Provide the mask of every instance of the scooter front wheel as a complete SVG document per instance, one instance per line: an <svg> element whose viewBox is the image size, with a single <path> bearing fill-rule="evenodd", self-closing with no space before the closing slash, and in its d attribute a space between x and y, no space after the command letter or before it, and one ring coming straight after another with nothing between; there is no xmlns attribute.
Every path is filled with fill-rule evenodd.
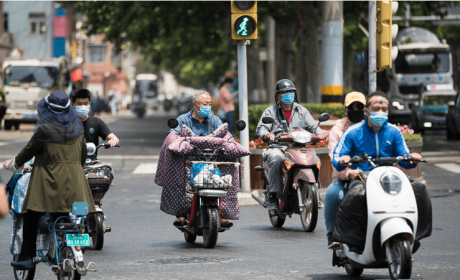
<svg viewBox="0 0 460 280"><path fill-rule="evenodd" d="M318 216L318 199L316 187L315 185L307 182L303 182L301 189L301 200L303 205L303 209L300 213L301 221L303 227L306 232L311 232L315 230L317 222Z"/></svg>
<svg viewBox="0 0 460 280"><path fill-rule="evenodd" d="M15 279L18 280L33 280L34 278L36 268L35 267L31 270L20 270L13 267ZM19 256L14 256L13 260L16 261L17 261Z"/></svg>
<svg viewBox="0 0 460 280"><path fill-rule="evenodd" d="M206 215L205 220L207 224L203 230L203 238L204 246L207 248L214 248L217 242L218 234L218 221L219 217L218 212L216 208L207 208L205 214Z"/></svg>
<svg viewBox="0 0 460 280"><path fill-rule="evenodd" d="M391 255L392 263L389 263L389 270L390 276L392 280L401 279L410 279L411 275L412 267L412 260L410 244L406 238L401 236L394 237L390 241L390 251Z"/></svg>

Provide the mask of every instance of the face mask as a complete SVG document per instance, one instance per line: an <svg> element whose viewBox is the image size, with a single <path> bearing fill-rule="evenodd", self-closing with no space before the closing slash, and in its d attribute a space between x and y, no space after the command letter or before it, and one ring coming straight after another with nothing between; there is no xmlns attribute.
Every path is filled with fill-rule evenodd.
<svg viewBox="0 0 460 280"><path fill-rule="evenodd" d="M290 104L293 103L295 95L294 93L288 93L281 95L282 98L282 102L286 104Z"/></svg>
<svg viewBox="0 0 460 280"><path fill-rule="evenodd" d="M347 114L348 119L353 123L357 123L363 120L364 118L364 110L349 110Z"/></svg>
<svg viewBox="0 0 460 280"><path fill-rule="evenodd" d="M388 114L383 112L370 112L370 119L373 124L378 127L380 127L384 125L388 120Z"/></svg>
<svg viewBox="0 0 460 280"><path fill-rule="evenodd" d="M90 110L90 106L89 105L87 106L83 105L81 106L77 106L75 107L77 114L78 117L83 118L87 116L88 115Z"/></svg>
<svg viewBox="0 0 460 280"><path fill-rule="evenodd" d="M211 106L200 106L200 111L198 113L200 116L204 118L209 116L209 115L211 111Z"/></svg>

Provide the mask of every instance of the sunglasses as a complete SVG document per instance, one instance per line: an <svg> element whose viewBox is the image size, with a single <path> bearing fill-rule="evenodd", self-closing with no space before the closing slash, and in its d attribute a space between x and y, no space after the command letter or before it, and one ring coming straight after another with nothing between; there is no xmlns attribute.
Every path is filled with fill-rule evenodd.
<svg viewBox="0 0 460 280"><path fill-rule="evenodd" d="M364 108L364 104L360 103L358 104L352 104L347 107L348 110L363 110Z"/></svg>

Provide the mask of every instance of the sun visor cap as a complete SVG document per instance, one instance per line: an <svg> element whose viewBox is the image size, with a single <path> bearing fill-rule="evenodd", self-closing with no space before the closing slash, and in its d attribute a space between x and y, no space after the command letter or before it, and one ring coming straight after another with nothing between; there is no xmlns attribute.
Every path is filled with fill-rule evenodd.
<svg viewBox="0 0 460 280"><path fill-rule="evenodd" d="M355 102L359 102L363 104L364 105L366 105L366 99L363 93L355 91L354 91L352 92L351 92L346 95L344 103L345 107L348 107L351 103Z"/></svg>

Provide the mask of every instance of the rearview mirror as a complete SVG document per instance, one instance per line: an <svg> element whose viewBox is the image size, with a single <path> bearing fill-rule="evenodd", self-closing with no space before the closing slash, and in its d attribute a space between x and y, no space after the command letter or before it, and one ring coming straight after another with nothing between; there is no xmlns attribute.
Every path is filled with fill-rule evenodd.
<svg viewBox="0 0 460 280"><path fill-rule="evenodd" d="M94 143L86 143L87 153L88 156L90 156L94 155L96 151L96 147Z"/></svg>
<svg viewBox="0 0 460 280"><path fill-rule="evenodd" d="M263 117L262 120L263 123L266 124L271 124L275 122L274 118L270 117Z"/></svg>
<svg viewBox="0 0 460 280"><path fill-rule="evenodd" d="M243 120L239 120L236 124L235 126L238 131L241 131L245 129L246 128L246 124Z"/></svg>
<svg viewBox="0 0 460 280"><path fill-rule="evenodd" d="M328 113L323 113L318 117L318 121L321 122L323 122L329 120L330 116L330 114Z"/></svg>
<svg viewBox="0 0 460 280"><path fill-rule="evenodd" d="M170 128L173 129L174 129L179 125L177 119L173 118L170 118L167 123Z"/></svg>

